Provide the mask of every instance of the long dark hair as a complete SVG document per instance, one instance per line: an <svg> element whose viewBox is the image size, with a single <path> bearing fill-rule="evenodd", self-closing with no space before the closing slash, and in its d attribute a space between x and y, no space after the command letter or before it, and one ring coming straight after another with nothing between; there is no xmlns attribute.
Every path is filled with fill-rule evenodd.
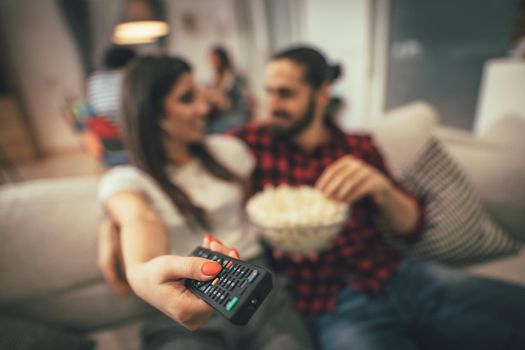
<svg viewBox="0 0 525 350"><path fill-rule="evenodd" d="M170 198L176 207L191 227L196 228L200 226L205 229L209 229L209 224L204 209L192 203L188 195L170 180L166 170L169 160L163 145L164 132L159 123L165 114L164 107L164 100L178 80L185 73L191 73L190 65L182 59L171 57L159 57L147 56L139 58L132 62L127 72L123 87L122 113L125 139L135 165L150 175ZM190 146L189 151L201 162L205 169L218 178L229 181L238 181L238 177L218 162L210 153L204 143L195 143Z"/></svg>
<svg viewBox="0 0 525 350"><path fill-rule="evenodd" d="M234 69L233 64L225 48L221 46L216 46L211 49L212 53L216 55L219 59L219 70L220 76L224 75L226 71L233 71Z"/></svg>

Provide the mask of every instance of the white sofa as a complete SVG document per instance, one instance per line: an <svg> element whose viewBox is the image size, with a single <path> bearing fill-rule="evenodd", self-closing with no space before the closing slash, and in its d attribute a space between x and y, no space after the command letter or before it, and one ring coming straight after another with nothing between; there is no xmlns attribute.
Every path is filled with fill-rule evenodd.
<svg viewBox="0 0 525 350"><path fill-rule="evenodd" d="M134 297L121 298L115 295L104 283L96 265L96 233L101 213L96 202L97 176L54 180L44 180L8 185L0 187L0 302L0 315L12 315L51 325L79 331L98 341L97 349L135 349L139 347L139 327L141 316L151 310ZM525 162L519 154L524 148L523 132L511 136L519 126L510 120L510 129L500 125L485 135L475 136L468 133L438 127L436 112L425 103L416 103L391 112L372 130L394 172L398 175L417 158L418 152L431 135L437 136L468 174L491 215L515 238L525 242ZM520 254L468 267L473 272L525 285L525 255L522 250Z"/></svg>
<svg viewBox="0 0 525 350"><path fill-rule="evenodd" d="M423 102L419 101L388 112L371 130L394 174L399 178L416 160L424 145L433 136L442 142L448 152L464 171L483 203L484 207L488 214L508 235L518 242L525 243L525 159L522 154L525 149L525 120L511 117L502 118L479 134L474 134L461 130L440 126L438 113L433 107ZM520 253L466 267L469 271L476 274L503 280L525 286L525 250L521 249Z"/></svg>

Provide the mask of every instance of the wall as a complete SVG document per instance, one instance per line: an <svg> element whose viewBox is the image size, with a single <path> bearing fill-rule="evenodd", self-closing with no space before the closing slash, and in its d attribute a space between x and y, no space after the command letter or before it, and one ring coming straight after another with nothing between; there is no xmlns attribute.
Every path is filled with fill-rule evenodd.
<svg viewBox="0 0 525 350"><path fill-rule="evenodd" d="M54 1L50 0L33 1L29 0L18 0L16 1L0 1L0 24L2 28L2 32L7 34L5 40L7 48L7 63L14 82L20 88L22 101L25 105L36 134L37 142L43 153L53 153L78 148L79 144L76 137L62 118L60 111L64 96L81 95L83 90L83 77L82 68L73 43L66 30Z"/></svg>
<svg viewBox="0 0 525 350"><path fill-rule="evenodd" d="M112 44L111 41L113 29L123 12L123 8L120 1L96 0L89 0L88 2L91 19L90 17L91 34L92 40L91 39L92 54L91 58L95 68L96 69L100 68L104 51Z"/></svg>
<svg viewBox="0 0 525 350"><path fill-rule="evenodd" d="M371 57L370 53L371 37L371 13L370 0L305 0L305 16L304 21L305 33L304 37L306 41L318 46L325 51L331 63L340 63L343 67L343 76L335 86L333 92L341 96L345 99L347 106L341 118L342 128L359 128L369 122L372 118L369 109L369 92L370 86L369 77Z"/></svg>
<svg viewBox="0 0 525 350"><path fill-rule="evenodd" d="M208 51L212 45L219 43L225 46L231 54L236 65L243 70L247 67L247 62L241 54L238 31L236 24L233 0L180 0L176 1L166 1L166 9L171 28L167 43L167 53L180 55L192 62L197 82L206 83L211 80L211 71L208 59Z"/></svg>

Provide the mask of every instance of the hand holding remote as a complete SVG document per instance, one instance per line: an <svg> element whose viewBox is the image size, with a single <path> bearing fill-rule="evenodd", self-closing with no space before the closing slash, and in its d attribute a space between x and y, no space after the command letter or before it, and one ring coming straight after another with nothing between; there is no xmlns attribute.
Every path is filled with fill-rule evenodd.
<svg viewBox="0 0 525 350"><path fill-rule="evenodd" d="M219 263L198 257L185 257L169 255L164 255L152 259L147 262L128 267L127 277L132 288L137 295L185 327L191 330L197 329L205 323L213 312L212 308L202 300L187 289L184 282L188 278L203 281L208 281L212 279L221 271L222 267ZM206 236L202 244L217 250L230 253L238 258L236 251L226 247L210 236Z"/></svg>
<svg viewBox="0 0 525 350"><path fill-rule="evenodd" d="M231 322L238 325L243 325L247 323L259 307L270 292L273 286L273 281L271 273L266 268L242 261L230 255L226 255L222 254L217 251L213 251L204 247L197 247L192 253L193 256L202 257L210 260L219 263L221 267L220 272L211 280L206 281L193 279L187 279L185 285L189 290L215 309L225 318ZM210 247L215 247L214 242L210 242Z"/></svg>

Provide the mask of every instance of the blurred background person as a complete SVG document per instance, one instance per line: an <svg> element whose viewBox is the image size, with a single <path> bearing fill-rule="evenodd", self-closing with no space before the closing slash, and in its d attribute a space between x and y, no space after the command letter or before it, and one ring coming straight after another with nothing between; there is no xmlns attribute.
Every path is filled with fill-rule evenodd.
<svg viewBox="0 0 525 350"><path fill-rule="evenodd" d="M132 60L136 57L135 51L129 47L115 46L111 46L107 48L102 61L102 68L92 73L89 77L87 83L87 98L96 115L103 116L111 123L119 124L118 112L120 107L121 97L121 89L124 73L124 69L128 64Z"/></svg>
<svg viewBox="0 0 525 350"><path fill-rule="evenodd" d="M94 114L85 122L88 129L97 137L102 149L101 159L104 164L110 166L129 163L129 156L120 137L119 116L119 112L121 101L121 91L125 67L136 57L136 52L132 49L128 47L118 46L110 46L104 53L102 69L96 71L90 75L87 81L87 89L86 93L88 102Z"/></svg>
<svg viewBox="0 0 525 350"><path fill-rule="evenodd" d="M211 108L207 124L207 131L210 133L221 133L232 129L245 123L250 120L253 112L254 104L254 100L252 95L249 91L245 80L241 75L236 72L232 60L223 46L214 46L209 53L209 59L213 73L213 82L208 86L207 93L207 98Z"/></svg>

